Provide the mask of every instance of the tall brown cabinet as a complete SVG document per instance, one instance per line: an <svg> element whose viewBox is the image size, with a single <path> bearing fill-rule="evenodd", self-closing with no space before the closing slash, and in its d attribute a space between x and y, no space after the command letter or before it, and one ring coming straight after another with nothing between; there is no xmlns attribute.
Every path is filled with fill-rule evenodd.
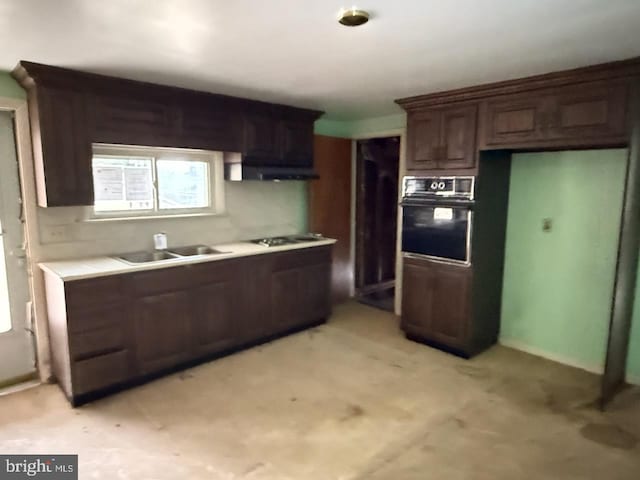
<svg viewBox="0 0 640 480"><path fill-rule="evenodd" d="M404 258L403 265L402 326L407 336L469 357L496 342L499 328L510 159L511 152L618 147L629 147L629 164L609 336L606 370L603 380L603 400L609 399L623 381L628 345L640 241L640 220L634 212L640 205L640 58L602 65L396 100L407 112L407 175L476 175L476 200L473 213L471 265L453 265L420 258Z"/></svg>

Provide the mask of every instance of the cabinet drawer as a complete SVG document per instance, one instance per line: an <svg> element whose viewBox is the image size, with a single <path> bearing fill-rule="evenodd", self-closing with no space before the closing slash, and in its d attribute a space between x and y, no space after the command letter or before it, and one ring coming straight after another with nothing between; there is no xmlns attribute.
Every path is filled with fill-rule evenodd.
<svg viewBox="0 0 640 480"><path fill-rule="evenodd" d="M126 307L122 304L118 305L111 305L86 307L82 309L74 310L68 312L67 321L69 332L85 332L108 327L119 327L126 320L127 314Z"/></svg>
<svg viewBox="0 0 640 480"><path fill-rule="evenodd" d="M202 263L190 266L190 271L189 276L193 283L199 285L224 280L226 281L234 278L241 267L242 262L236 259L232 259L228 260L222 260Z"/></svg>
<svg viewBox="0 0 640 480"><path fill-rule="evenodd" d="M317 264L327 263L331 262L331 247L311 247L311 248L296 250L288 252L284 252L276 254L274 260L274 270L282 270Z"/></svg>
<svg viewBox="0 0 640 480"><path fill-rule="evenodd" d="M129 287L134 294L138 294L145 295L185 289L194 283L191 277L191 273L193 269L193 265L180 266L137 273L130 276L128 280Z"/></svg>
<svg viewBox="0 0 640 480"><path fill-rule="evenodd" d="M73 359L80 359L115 351L122 350L125 346L125 335L122 326L112 326L81 333L74 333L70 335L69 342L70 354Z"/></svg>
<svg viewBox="0 0 640 480"><path fill-rule="evenodd" d="M65 283L65 299L68 310L75 310L122 301L123 297L122 276L107 276L103 277L72 281Z"/></svg>
<svg viewBox="0 0 640 480"><path fill-rule="evenodd" d="M78 395L94 391L120 383L126 380L128 376L128 352L124 350L76 362L73 365L73 395Z"/></svg>

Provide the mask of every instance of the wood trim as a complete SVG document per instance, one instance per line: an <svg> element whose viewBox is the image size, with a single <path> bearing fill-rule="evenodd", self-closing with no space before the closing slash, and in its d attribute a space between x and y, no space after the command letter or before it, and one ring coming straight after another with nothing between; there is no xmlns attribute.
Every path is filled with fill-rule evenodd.
<svg viewBox="0 0 640 480"><path fill-rule="evenodd" d="M351 160L351 140L342 138L319 135L314 135L314 167L320 178L309 183L308 191L308 221L310 230L338 240L333 249L332 272L332 290L333 302L338 303L346 300L351 296L354 273L351 258L351 205L352 183Z"/></svg>
<svg viewBox="0 0 640 480"><path fill-rule="evenodd" d="M640 56L629 59L550 73L456 89L398 99L395 102L408 111L430 106L460 102L476 101L490 97L502 95L513 94L554 87L570 85L595 81L640 77Z"/></svg>
<svg viewBox="0 0 640 480"><path fill-rule="evenodd" d="M640 82L636 82L632 95L631 111L632 115L632 129L630 141L625 190L613 293L605 371L602 378L601 393L601 405L603 409L624 385L636 288L640 240L640 217L636 214L640 208Z"/></svg>
<svg viewBox="0 0 640 480"><path fill-rule="evenodd" d="M38 380L38 375L35 371L30 373L11 378L4 381L0 382L0 390L10 389L19 387L20 384L36 380Z"/></svg>
<svg viewBox="0 0 640 480"><path fill-rule="evenodd" d="M284 112L288 112L297 117L307 115L314 120L320 117L324 112L316 110L301 108L289 105L279 104L189 89L178 87L116 77L30 62L21 60L11 73L21 86L28 91L38 85L61 88L69 88L75 90L82 90L110 92L118 91L127 93L148 95L151 88L154 92L162 90L167 97L179 98L199 95L208 97L212 100L234 104L245 110L265 110L278 109Z"/></svg>

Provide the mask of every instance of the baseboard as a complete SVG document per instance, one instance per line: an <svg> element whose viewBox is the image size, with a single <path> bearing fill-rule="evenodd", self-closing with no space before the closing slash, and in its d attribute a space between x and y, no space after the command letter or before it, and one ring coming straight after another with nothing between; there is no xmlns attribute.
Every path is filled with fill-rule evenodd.
<svg viewBox="0 0 640 480"><path fill-rule="evenodd" d="M500 337L499 340L499 344L537 356L559 363L590 372L595 374L602 375L604 371L604 366L602 365L585 364L564 356L548 352L529 345L519 340L504 338Z"/></svg>
<svg viewBox="0 0 640 480"><path fill-rule="evenodd" d="M547 352L543 350L532 347L518 340L510 339L500 337L498 343L505 346L553 361L559 363L600 375L604 374L604 366L600 366L583 364L572 359L559 355ZM628 384L640 386L640 376L631 375L627 373L625 380Z"/></svg>
<svg viewBox="0 0 640 480"><path fill-rule="evenodd" d="M626 378L626 382L632 385L640 386L640 376L631 375L627 374Z"/></svg>

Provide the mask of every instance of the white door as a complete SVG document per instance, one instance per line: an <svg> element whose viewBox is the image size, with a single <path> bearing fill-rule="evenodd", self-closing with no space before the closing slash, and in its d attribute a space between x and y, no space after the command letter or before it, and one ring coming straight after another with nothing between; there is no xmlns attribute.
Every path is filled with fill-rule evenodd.
<svg viewBox="0 0 640 480"><path fill-rule="evenodd" d="M13 114L5 111L0 111L0 386L19 381L35 371L34 348L32 337L27 324L27 311L29 299L29 293L24 244L24 234L18 165L15 142Z"/></svg>

